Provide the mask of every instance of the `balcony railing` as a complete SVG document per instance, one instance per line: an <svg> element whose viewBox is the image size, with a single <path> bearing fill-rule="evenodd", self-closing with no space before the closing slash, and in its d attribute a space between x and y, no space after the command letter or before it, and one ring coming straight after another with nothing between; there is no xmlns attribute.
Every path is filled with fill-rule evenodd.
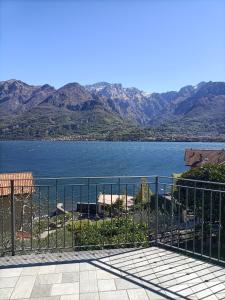
<svg viewBox="0 0 225 300"><path fill-rule="evenodd" d="M225 183L209 182L168 177L150 176L120 177L44 178L36 178L31 186L20 185L19 180L12 180L5 184L0 185L0 255L27 253L33 251L54 251L70 249L76 250L144 246L156 245L182 251L186 253L195 255L221 263L225 262Z"/></svg>

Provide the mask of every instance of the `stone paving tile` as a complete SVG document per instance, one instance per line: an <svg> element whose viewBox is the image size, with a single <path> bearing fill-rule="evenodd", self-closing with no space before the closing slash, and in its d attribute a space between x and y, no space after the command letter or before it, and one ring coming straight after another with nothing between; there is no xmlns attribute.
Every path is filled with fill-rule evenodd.
<svg viewBox="0 0 225 300"><path fill-rule="evenodd" d="M42 284L40 285L35 285L32 290L31 295L32 298L40 297L38 298L45 297L49 297L51 294L52 285L50 284Z"/></svg>
<svg viewBox="0 0 225 300"><path fill-rule="evenodd" d="M136 284L128 280L121 278L117 279L115 279L116 286L118 290L122 290L131 289L139 288L140 287Z"/></svg>
<svg viewBox="0 0 225 300"><path fill-rule="evenodd" d="M13 287L15 286L17 281L19 277L0 277L0 288L4 288Z"/></svg>
<svg viewBox="0 0 225 300"><path fill-rule="evenodd" d="M225 292L225 283L222 283L218 282L218 284L211 286L210 289L213 293L216 293Z"/></svg>
<svg viewBox="0 0 225 300"><path fill-rule="evenodd" d="M166 289L169 291L176 293L178 293L183 296L190 294L193 294L193 290L188 286L190 285L173 285L175 286L170 286Z"/></svg>
<svg viewBox="0 0 225 300"><path fill-rule="evenodd" d="M114 280L115 279L105 279L101 280L98 280L98 289L100 292L105 291L111 291L116 290L116 286Z"/></svg>
<svg viewBox="0 0 225 300"><path fill-rule="evenodd" d="M74 282L76 283L68 283L54 284L52 285L51 296L62 295L79 294L79 282Z"/></svg>
<svg viewBox="0 0 225 300"><path fill-rule="evenodd" d="M118 278L118 275L116 275L112 273L109 271L109 272L102 270L98 270L96 271L97 273L97 279L105 279Z"/></svg>
<svg viewBox="0 0 225 300"><path fill-rule="evenodd" d="M225 292L221 293L217 293L216 295L218 299L223 299L224 300L225 298Z"/></svg>
<svg viewBox="0 0 225 300"><path fill-rule="evenodd" d="M175 291L178 292L176 293L184 297L189 297L189 295L193 295L193 291L188 285L187 287L182 289L183 290L179 290Z"/></svg>
<svg viewBox="0 0 225 300"><path fill-rule="evenodd" d="M83 294L80 294L80 300L99 300L99 294L97 293L87 293Z"/></svg>
<svg viewBox="0 0 225 300"><path fill-rule="evenodd" d="M225 282L225 271L224 274L217 277L218 280L222 282Z"/></svg>
<svg viewBox="0 0 225 300"><path fill-rule="evenodd" d="M107 264L108 265L101 263L103 262L97 261L98 262L93 262L93 263L95 267L95 269L92 269L98 272L100 271L107 272L109 274L111 274L120 277L118 276L123 275L122 273L121 275L121 270L119 269L117 269L112 266Z"/></svg>
<svg viewBox="0 0 225 300"><path fill-rule="evenodd" d="M17 277L21 275L22 269L23 268L10 268L6 269L0 269L0 278L5 277L15 277L13 276Z"/></svg>
<svg viewBox="0 0 225 300"><path fill-rule="evenodd" d="M80 263L80 271L87 271L96 270L96 267L90 263L82 262L84 263Z"/></svg>
<svg viewBox="0 0 225 300"><path fill-rule="evenodd" d="M49 297L41 297L29 298L29 300L60 300L60 296L53 296ZM25 300L24 298L23 300Z"/></svg>
<svg viewBox="0 0 225 300"><path fill-rule="evenodd" d="M36 266L32 267L24 267L22 271L21 275L34 275L38 274L38 273L40 269L40 268L39 266Z"/></svg>
<svg viewBox="0 0 225 300"><path fill-rule="evenodd" d="M95 271L84 271L80 272L80 293L85 293L98 292L97 276L97 272Z"/></svg>
<svg viewBox="0 0 225 300"><path fill-rule="evenodd" d="M55 273L56 269L56 265L44 265L46 266L41 266L39 269L38 274L47 274L51 273L49 274Z"/></svg>
<svg viewBox="0 0 225 300"><path fill-rule="evenodd" d="M157 279L156 275L154 274L149 274L147 275L143 274L145 275L139 274L136 275L139 276L145 280L150 281L155 280L153 279Z"/></svg>
<svg viewBox="0 0 225 300"><path fill-rule="evenodd" d="M44 285L44 284L48 284L61 283L62 281L62 273L52 273L48 274L39 274L36 279L37 284Z"/></svg>
<svg viewBox="0 0 225 300"><path fill-rule="evenodd" d="M5 289L0 289L0 299L2 300L2 299L6 300L10 299L11 293L12 295L13 288L3 288Z"/></svg>
<svg viewBox="0 0 225 300"><path fill-rule="evenodd" d="M193 284L188 286L192 289L192 290L195 294L196 293L201 291L206 290L208 289L208 285L207 287L206 283L200 283L198 284Z"/></svg>
<svg viewBox="0 0 225 300"><path fill-rule="evenodd" d="M71 273L67 272L69 273L62 273L62 278L61 282L64 283L70 283L79 281L79 272L75 272ZM59 274L61 274L60 272Z"/></svg>
<svg viewBox="0 0 225 300"><path fill-rule="evenodd" d="M209 289L205 289L196 293L194 293L195 296L201 299L201 298L205 298L209 299L210 297L214 296L212 291Z"/></svg>
<svg viewBox="0 0 225 300"><path fill-rule="evenodd" d="M129 300L149 300L149 299L145 290L146 289L128 289L127 291L129 298Z"/></svg>
<svg viewBox="0 0 225 300"><path fill-rule="evenodd" d="M55 272L58 273L75 272L79 272L80 266L79 268L79 263L74 263L70 264L64 264L56 265Z"/></svg>
<svg viewBox="0 0 225 300"><path fill-rule="evenodd" d="M79 294L72 294L70 295L62 295L60 298L60 300L80 300L80 298Z"/></svg>
<svg viewBox="0 0 225 300"><path fill-rule="evenodd" d="M11 299L29 298L31 294L35 281L36 277L34 276L20 276L20 277L17 282L12 294Z"/></svg>
<svg viewBox="0 0 225 300"><path fill-rule="evenodd" d="M129 300L127 292L124 290L120 291L116 291L104 292L100 292L99 294L100 300Z"/></svg>

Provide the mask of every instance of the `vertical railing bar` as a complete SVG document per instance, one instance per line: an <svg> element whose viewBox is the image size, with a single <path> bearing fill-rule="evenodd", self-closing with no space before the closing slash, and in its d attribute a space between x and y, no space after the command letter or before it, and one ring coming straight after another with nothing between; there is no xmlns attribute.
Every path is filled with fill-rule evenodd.
<svg viewBox="0 0 225 300"><path fill-rule="evenodd" d="M140 205L141 213L140 211L141 215L141 220L140 225L141 223L141 229L143 225L143 184L141 181L141 201Z"/></svg>
<svg viewBox="0 0 225 300"><path fill-rule="evenodd" d="M82 238L82 231L81 233L82 229L82 216L83 218L82 213L83 209L82 208L82 199L83 195L82 190L82 185L80 185L80 219L79 226L80 230L79 231L79 238L80 236L79 246L81 246Z"/></svg>
<svg viewBox="0 0 225 300"><path fill-rule="evenodd" d="M133 209L132 220L132 236L133 246L135 242L135 222L134 221L135 209ZM133 200L135 197L135 184L133 184Z"/></svg>
<svg viewBox="0 0 225 300"><path fill-rule="evenodd" d="M10 196L11 204L10 202L11 206L11 253L13 257L15 254L15 236L16 232L15 227L15 211L14 194L14 180L11 180L10 182L11 198Z"/></svg>
<svg viewBox="0 0 225 300"><path fill-rule="evenodd" d="M4 214L5 216L4 212L3 207L4 209L3 202L3 197L1 197L1 219L2 231L1 242L2 254L4 251L4 229L5 231L4 224ZM3 189L4 188L0 187L1 193L2 194Z"/></svg>
<svg viewBox="0 0 225 300"><path fill-rule="evenodd" d="M180 227L181 211L182 207L181 204L181 200L179 199L181 199L180 195L181 197L180 192L181 194L180 187L179 185L178 188L178 207L179 205L178 212L178 248L180 248Z"/></svg>
<svg viewBox="0 0 225 300"><path fill-rule="evenodd" d="M38 187L38 192L39 190L38 197L38 207L39 205L38 210L39 214L38 225L38 248L40 251L40 247L41 237L40 239L41 231L40 233L41 225L41 218L40 220L41 216L41 198L40 191L40 187Z"/></svg>
<svg viewBox="0 0 225 300"><path fill-rule="evenodd" d="M21 220L22 224L21 228L22 236L22 251L24 251L24 201L23 192L24 188L23 190L24 187L22 185L22 213Z"/></svg>
<svg viewBox="0 0 225 300"><path fill-rule="evenodd" d="M48 240L47 238L48 244L48 250L50 246L49 228L49 223L50 213L49 200L50 196L49 185L47 188L47 195L48 203L47 201L48 206L47 210L48 208Z"/></svg>
<svg viewBox="0 0 225 300"><path fill-rule="evenodd" d="M167 212L166 206L167 208L166 201L166 188L167 190L166 184L163 185L164 195L164 206L163 221L163 233L161 235L163 236L160 238L164 237L164 239L163 243L166 243L166 210Z"/></svg>
<svg viewBox="0 0 225 300"><path fill-rule="evenodd" d="M72 188L71 192L72 192L71 198L72 204L71 202L72 214L72 227L71 225L72 229L71 231L72 243L72 248L74 248L74 186L72 186Z"/></svg>
<svg viewBox="0 0 225 300"><path fill-rule="evenodd" d="M196 181L194 184L194 225L193 240L193 253L195 253L196 249L196 243L195 245L196 241L195 242L196 238Z"/></svg>
<svg viewBox="0 0 225 300"><path fill-rule="evenodd" d="M204 190L202 190L202 215L201 230L201 255L203 255L203 251L204 235L204 196L205 198Z"/></svg>
<svg viewBox="0 0 225 300"><path fill-rule="evenodd" d="M209 255L211 259L212 253L212 199L213 195L211 190L210 195L210 234L209 249Z"/></svg>
<svg viewBox="0 0 225 300"><path fill-rule="evenodd" d="M112 208L113 210L112 205L112 194L113 192L112 185L111 183L110 193L111 191L111 195L110 199L111 197L110 202L111 202L110 209L111 224L111 244L113 240L113 218L112 213L113 215Z"/></svg>
<svg viewBox="0 0 225 300"><path fill-rule="evenodd" d="M147 209L147 229L148 241L148 245L150 245L150 204L151 200L150 189L150 184L148 184L148 194Z"/></svg>
<svg viewBox="0 0 225 300"><path fill-rule="evenodd" d="M31 186L31 213L30 211L31 217L31 251L33 248L33 186Z"/></svg>
<svg viewBox="0 0 225 300"><path fill-rule="evenodd" d="M96 225L96 227L97 229L98 215L100 207L100 203L98 203L98 185L96 184L95 188L95 192L96 198L95 196L96 200L95 213Z"/></svg>
<svg viewBox="0 0 225 300"><path fill-rule="evenodd" d="M187 187L186 188L186 192L185 201L186 213L185 228L185 251L187 251L187 242L189 235L187 230L187 226L188 212L188 193L189 191Z"/></svg>
<svg viewBox="0 0 225 300"><path fill-rule="evenodd" d="M55 218L56 220L56 250L58 247L58 219L57 212ZM58 181L56 178L56 211L57 211L58 197Z"/></svg>
<svg viewBox="0 0 225 300"><path fill-rule="evenodd" d="M125 240L127 244L128 239L127 238L128 234L127 230L128 224L127 209L128 209L127 204L127 194L128 190L127 187L127 183L125 187L126 194L125 201L126 201L125 206L126 204L126 225Z"/></svg>
<svg viewBox="0 0 225 300"><path fill-rule="evenodd" d="M96 181L95 185L95 189L96 201L95 213L95 217L96 221L95 222L95 228L97 233L99 225L100 218L102 211L102 204L99 200L99 198L101 193L102 192L99 193L99 188L101 192L101 189L101 185L99 185ZM96 243L97 246L100 247L99 243Z"/></svg>
<svg viewBox="0 0 225 300"><path fill-rule="evenodd" d="M173 209L174 203L173 204L174 198L174 179L172 178L171 194L171 223L170 221L171 229L170 231L171 235L171 239L170 241L172 247L173 245L173 222L174 224L173 215L173 211L174 207Z"/></svg>
<svg viewBox="0 0 225 300"><path fill-rule="evenodd" d="M158 242L158 205L159 189L159 178L160 177L156 176L155 181L155 185L156 201L156 209L155 207L156 211L156 240L155 242L157 246Z"/></svg>
<svg viewBox="0 0 225 300"><path fill-rule="evenodd" d="M87 193L88 191L88 200L87 198L88 202L88 204L87 202L88 206L87 212L88 216L88 228L90 225L90 179L88 178L87 187L88 189Z"/></svg>
<svg viewBox="0 0 225 300"><path fill-rule="evenodd" d="M221 253L220 255L221 247L221 217L222 201L222 194L220 191L219 196L219 229L218 244L218 259L220 262L220 257Z"/></svg>
<svg viewBox="0 0 225 300"><path fill-rule="evenodd" d="M120 197L121 189L121 180L119 176L118 181L118 190L119 188L118 194Z"/></svg>
<svg viewBox="0 0 225 300"><path fill-rule="evenodd" d="M119 185L118 190L119 188L118 196L118 200L119 198L118 203L114 202L116 203L115 207L116 206L118 210L118 214L119 218L121 217L120 204L121 188L120 177L119 180ZM117 246L119 249L119 240L117 235L117 240L116 244L117 242Z"/></svg>
<svg viewBox="0 0 225 300"><path fill-rule="evenodd" d="M105 232L105 184L103 184L103 229ZM104 238L102 241L102 245L100 245L104 247L105 241L104 243Z"/></svg>
<svg viewBox="0 0 225 300"><path fill-rule="evenodd" d="M66 187L64 184L63 195L63 205L64 209L63 220L63 244L65 249L66 241L65 237L66 233L65 228L66 230L65 226L66 216Z"/></svg>

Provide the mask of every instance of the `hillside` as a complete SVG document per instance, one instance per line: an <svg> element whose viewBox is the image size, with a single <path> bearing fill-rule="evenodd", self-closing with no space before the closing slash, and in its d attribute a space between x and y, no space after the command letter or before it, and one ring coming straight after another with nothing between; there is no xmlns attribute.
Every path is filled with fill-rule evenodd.
<svg viewBox="0 0 225 300"><path fill-rule="evenodd" d="M136 88L125 88L120 84L112 84L104 82L83 86L78 83L69 83L58 89L46 84L42 86L33 86L18 80L0 81L0 139L72 139L81 140L85 139L116 140L225 140L225 82L202 82L196 86L186 86L177 91L171 91L163 93L146 93Z"/></svg>

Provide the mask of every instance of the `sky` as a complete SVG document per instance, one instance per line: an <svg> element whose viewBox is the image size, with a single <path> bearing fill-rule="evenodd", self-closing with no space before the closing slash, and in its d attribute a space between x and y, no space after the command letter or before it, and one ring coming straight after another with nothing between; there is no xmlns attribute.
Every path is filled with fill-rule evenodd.
<svg viewBox="0 0 225 300"><path fill-rule="evenodd" d="M95 0L0 0L0 80L17 79L36 85L48 83L57 88L69 82L78 82L82 84L89 84L101 81L105 81L113 83L121 83L126 87L136 87L147 92L160 92L179 89L183 86L191 84L195 85L202 81L225 81L225 0Z"/></svg>

